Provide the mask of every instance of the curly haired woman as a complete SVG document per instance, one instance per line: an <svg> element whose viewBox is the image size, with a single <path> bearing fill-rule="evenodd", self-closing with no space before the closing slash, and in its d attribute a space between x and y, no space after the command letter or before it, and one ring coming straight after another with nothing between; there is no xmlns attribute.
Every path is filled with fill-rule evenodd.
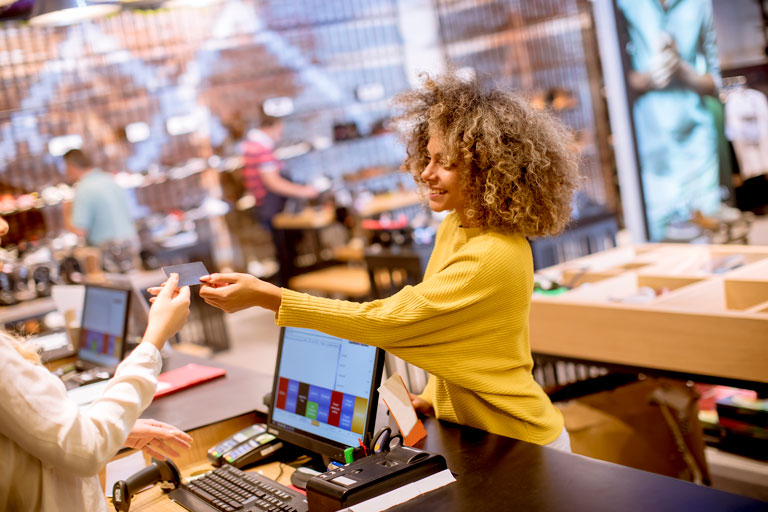
<svg viewBox="0 0 768 512"><path fill-rule="evenodd" d="M572 194L580 183L576 157L570 149L571 136L546 114L537 112L511 94L498 90L485 91L478 83L449 75L433 79L426 78L423 89L404 93L396 99L405 109L400 119L412 129L406 140L408 154L403 166L426 191L432 212L451 211L441 224L423 282L405 288L387 299L357 303L321 298L273 286L250 276L239 274L214 274L205 278L200 294L209 304L231 312L255 305L275 311L277 325L310 328L384 349L431 373L426 390L413 402L421 412L431 411L438 418L542 445L571 449L561 415L533 378L529 336L529 312L533 283L533 266L530 248L526 238L554 234L563 229L569 219Z"/></svg>

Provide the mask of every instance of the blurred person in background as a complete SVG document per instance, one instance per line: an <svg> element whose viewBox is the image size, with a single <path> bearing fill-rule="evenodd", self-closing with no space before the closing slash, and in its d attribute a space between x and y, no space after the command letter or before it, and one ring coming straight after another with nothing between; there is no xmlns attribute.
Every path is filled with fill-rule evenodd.
<svg viewBox="0 0 768 512"><path fill-rule="evenodd" d="M647 220L650 241L659 241L669 237L667 227L672 221L689 221L694 209L708 216L718 211L720 202L717 137L713 116L704 103L703 95L715 95L721 81L711 0L616 0L625 23L629 41L627 48L632 68L628 81L635 95L633 110Z"/></svg>
<svg viewBox="0 0 768 512"><path fill-rule="evenodd" d="M261 120L260 128L249 130L244 145L244 159L243 178L245 187L254 197L256 201L258 220L266 227L271 229L271 222L273 217L282 211L288 198L295 198L312 199L318 197L318 191L311 186L292 183L285 174L285 164L278 159L274 152L275 146L282 139L284 126L283 121L279 118L263 114Z"/></svg>
<svg viewBox="0 0 768 512"><path fill-rule="evenodd" d="M91 159L79 149L71 149L63 155L67 178L75 186L75 194L71 205L65 203L65 222L68 229L85 239L87 245L101 249L104 269L113 272L123 272L136 268L139 249L138 237L133 221L127 192L117 184L111 174L93 166Z"/></svg>
<svg viewBox="0 0 768 512"><path fill-rule="evenodd" d="M312 199L318 197L318 190L311 186L294 183L286 176L284 162L278 159L274 152L276 145L282 138L284 126L282 119L262 113L260 128L248 131L244 145L244 166L242 172L244 187L255 198L254 219L271 232L277 257L280 262L279 277L281 285L287 285L290 263L295 256L295 247L301 238L293 232L280 232L275 230L271 220L282 211L288 198Z"/></svg>
<svg viewBox="0 0 768 512"><path fill-rule="evenodd" d="M163 460L165 455L178 456L176 449L190 447L191 437L171 425L153 420L137 419L153 399L162 362L159 348L184 325L189 312L189 287L177 289L178 276L174 274L168 280L150 309L147 328L140 344L119 366L99 398L86 407L80 407L68 398L64 383L41 364L37 353L7 332L0 331L0 451L3 459L0 465L0 510L19 511L107 511L107 504L97 475L121 447L140 449L149 455ZM8 224L0 216L0 237L8 233Z"/></svg>

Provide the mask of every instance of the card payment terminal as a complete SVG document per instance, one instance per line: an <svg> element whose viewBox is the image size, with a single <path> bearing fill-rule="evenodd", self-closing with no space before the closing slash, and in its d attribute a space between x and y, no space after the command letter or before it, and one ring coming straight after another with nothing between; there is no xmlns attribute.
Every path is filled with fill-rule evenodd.
<svg viewBox="0 0 768 512"><path fill-rule="evenodd" d="M266 431L266 424L254 424L234 434L208 450L207 456L212 465L217 466L228 464L241 468L265 458L272 454L283 446L283 443L274 436Z"/></svg>

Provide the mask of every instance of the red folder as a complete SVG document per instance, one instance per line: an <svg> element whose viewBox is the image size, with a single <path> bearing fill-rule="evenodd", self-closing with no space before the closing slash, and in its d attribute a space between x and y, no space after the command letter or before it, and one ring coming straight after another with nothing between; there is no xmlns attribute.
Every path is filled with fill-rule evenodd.
<svg viewBox="0 0 768 512"><path fill-rule="evenodd" d="M182 367L162 373L158 377L158 386L154 398L156 399L167 395L225 375L227 371L221 368L205 366L194 364L188 364Z"/></svg>

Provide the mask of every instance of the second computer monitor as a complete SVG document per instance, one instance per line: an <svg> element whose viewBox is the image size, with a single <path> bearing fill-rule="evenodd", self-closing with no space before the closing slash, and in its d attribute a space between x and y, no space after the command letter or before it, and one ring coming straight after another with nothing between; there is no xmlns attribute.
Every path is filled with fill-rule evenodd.
<svg viewBox="0 0 768 512"><path fill-rule="evenodd" d="M124 356L129 303L131 290L105 286L87 285L82 310L80 341L78 349L78 360L83 363L108 368L115 368Z"/></svg>
<svg viewBox="0 0 768 512"><path fill-rule="evenodd" d="M344 461L344 448L357 446L369 437L374 427L378 400L378 389L383 369L383 351L374 347L325 334L314 330L288 327L281 330L273 390L273 401L268 420L269 430L285 441L337 460Z"/></svg>

